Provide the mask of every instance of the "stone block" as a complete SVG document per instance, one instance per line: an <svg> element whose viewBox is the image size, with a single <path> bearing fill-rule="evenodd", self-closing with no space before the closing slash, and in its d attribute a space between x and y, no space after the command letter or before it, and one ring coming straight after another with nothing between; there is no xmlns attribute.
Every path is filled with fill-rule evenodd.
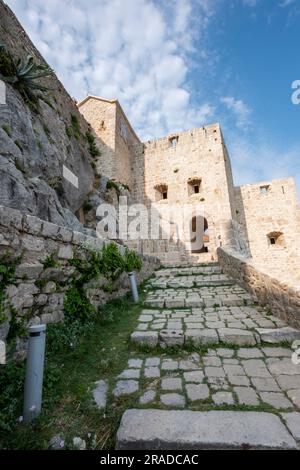
<svg viewBox="0 0 300 470"><path fill-rule="evenodd" d="M270 329L260 328L255 329L260 336L262 342L274 344L283 342L285 341L291 343L296 340L300 340L300 331L290 327L285 327L281 328Z"/></svg>
<svg viewBox="0 0 300 470"><path fill-rule="evenodd" d="M145 345L154 348L157 346L158 342L158 334L157 332L149 331L137 331L131 334L131 341L133 344L140 345Z"/></svg>
<svg viewBox="0 0 300 470"><path fill-rule="evenodd" d="M161 330L159 333L159 344L163 347L183 346L184 344L184 335L182 331L172 330Z"/></svg>
<svg viewBox="0 0 300 470"><path fill-rule="evenodd" d="M300 413L298 412L293 412L289 413L282 413L281 415L286 424L287 427L290 431L296 441L300 441Z"/></svg>
<svg viewBox="0 0 300 470"><path fill-rule="evenodd" d="M222 343L234 344L235 345L241 346L250 345L254 345L256 344L256 340L252 332L247 330L239 329L223 328L219 328L218 331L219 336Z"/></svg>
<svg viewBox="0 0 300 470"><path fill-rule="evenodd" d="M269 413L261 412L217 411L204 412L184 410L159 410L155 409L139 410L131 409L124 413L117 435L116 450L181 450L224 449L290 449L297 450L297 444L278 416Z"/></svg>
<svg viewBox="0 0 300 470"><path fill-rule="evenodd" d="M108 386L107 381L103 380L99 380L99 381L95 383L96 387L93 391L93 398L96 404L98 409L105 409L106 405L107 398Z"/></svg>
<svg viewBox="0 0 300 470"><path fill-rule="evenodd" d="M216 330L210 329L202 329L200 330L187 330L185 334L185 338L186 342L190 342L193 346L206 345L216 344L219 342L219 338Z"/></svg>
<svg viewBox="0 0 300 470"><path fill-rule="evenodd" d="M161 395L160 399L163 404L167 406L178 407L183 408L185 405L185 399L183 395L175 393L166 393Z"/></svg>
<svg viewBox="0 0 300 470"><path fill-rule="evenodd" d="M139 382L135 380L119 380L116 385L115 389L113 391L113 395L116 397L127 395L131 395L139 390Z"/></svg>
<svg viewBox="0 0 300 470"><path fill-rule="evenodd" d="M72 245L64 244L66 245L62 245L59 247L58 256L59 259L72 259L73 257L73 249Z"/></svg>

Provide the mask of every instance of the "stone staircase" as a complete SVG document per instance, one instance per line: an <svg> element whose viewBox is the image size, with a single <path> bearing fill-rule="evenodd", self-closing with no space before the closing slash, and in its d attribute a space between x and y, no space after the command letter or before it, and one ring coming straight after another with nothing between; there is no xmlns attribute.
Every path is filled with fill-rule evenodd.
<svg viewBox="0 0 300 470"><path fill-rule="evenodd" d="M131 336L132 345L136 348L126 368L116 379L115 387L112 392L115 397L130 395L135 398L135 406L125 412L117 436L117 449L128 449L233 449L260 448L279 449L297 449L300 441L300 365L292 359L291 342L300 339L300 333L256 304L249 294L221 272L217 264L173 267L160 269L148 283L145 304L136 329ZM145 354L139 346L147 346L149 353Z"/></svg>

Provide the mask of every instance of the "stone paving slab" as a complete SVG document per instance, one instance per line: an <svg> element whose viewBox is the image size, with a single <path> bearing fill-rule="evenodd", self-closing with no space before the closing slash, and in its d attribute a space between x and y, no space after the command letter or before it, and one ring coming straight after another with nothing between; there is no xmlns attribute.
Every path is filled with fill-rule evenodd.
<svg viewBox="0 0 300 470"><path fill-rule="evenodd" d="M110 391L117 401L122 397L131 397L131 406L141 409L127 411L123 417L118 436L118 449L138 449L265 448L296 448L296 443L299 439L300 393L300 365L293 364L291 343L296 339L300 339L300 332L288 326L285 322L254 303L249 294L222 274L218 265L199 266L160 269L148 283L145 308L141 312L136 330L131 336L132 343L137 347L124 370L120 372L111 385ZM144 345L154 348L160 347L155 353L143 354L137 348ZM198 352L188 353L190 346L198 348ZM246 412L240 410L246 406L250 409Z"/></svg>
<svg viewBox="0 0 300 470"><path fill-rule="evenodd" d="M253 348L256 358L242 354L244 347L235 350L219 348L209 350L204 354L184 352L175 356L170 356L166 353L161 356L149 356L144 359L133 358L129 360L126 368L116 379L116 384L113 392L114 396L136 394L137 404L148 390L154 390L153 399L146 402L154 406L160 407L164 405L176 408L176 402L181 408L184 400L186 408L199 409L205 404L212 406L221 404L219 400L224 400L224 404L230 405L234 408L244 405L259 407L272 407L277 410L295 411L300 408L299 398L300 390L300 365L294 365L291 359L293 350L288 348L278 348L280 357L274 357L276 348L272 348L272 356L267 356L268 348ZM176 393L176 397L163 397L167 393ZM126 388L125 377L129 383ZM250 351L251 347L244 350ZM290 358L286 357L289 352Z"/></svg>
<svg viewBox="0 0 300 470"><path fill-rule="evenodd" d="M298 449L296 442L279 417L269 413L259 412L211 411L206 412L170 410L161 410L149 409L145 410L131 409L124 413L117 435L116 450L161 450L191 450L214 449L279 449L294 450Z"/></svg>

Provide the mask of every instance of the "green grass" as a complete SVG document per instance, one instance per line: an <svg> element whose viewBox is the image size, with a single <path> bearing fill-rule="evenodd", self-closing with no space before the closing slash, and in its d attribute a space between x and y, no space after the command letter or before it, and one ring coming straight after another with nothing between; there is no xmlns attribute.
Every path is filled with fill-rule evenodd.
<svg viewBox="0 0 300 470"><path fill-rule="evenodd" d="M91 397L94 382L100 379L107 379L111 386L114 382L115 378L126 366L127 362L131 355L128 345L128 340L137 323L137 319L142 308L142 304L134 304L129 297L107 303L103 309L101 317L95 324L90 332L80 340L75 350L65 350L47 356L45 375L50 374L47 380L48 388L44 393L43 412L34 425L28 427L18 424L13 432L4 432L0 438L0 449L46 449L52 436L56 434L62 435L68 445L74 436L79 436L88 441L88 434L98 435L91 448L102 449L113 449L116 432L122 415L126 408L134 405L136 396L114 400L110 397L105 415L94 406ZM22 393L19 397L20 404L19 409L21 411Z"/></svg>

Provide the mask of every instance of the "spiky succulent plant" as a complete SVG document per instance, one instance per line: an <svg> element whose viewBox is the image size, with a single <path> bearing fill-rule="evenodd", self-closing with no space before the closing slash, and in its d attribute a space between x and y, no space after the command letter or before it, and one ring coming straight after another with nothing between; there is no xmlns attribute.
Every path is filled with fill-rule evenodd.
<svg viewBox="0 0 300 470"><path fill-rule="evenodd" d="M52 69L46 65L38 65L36 64L32 55L28 55L23 59L19 59L16 63L3 42L0 42L0 77L3 81L12 85L18 90L26 101L31 104L37 104L37 96L34 92L39 91L43 93L48 91L47 87L37 82L38 79L51 76L53 73Z"/></svg>

